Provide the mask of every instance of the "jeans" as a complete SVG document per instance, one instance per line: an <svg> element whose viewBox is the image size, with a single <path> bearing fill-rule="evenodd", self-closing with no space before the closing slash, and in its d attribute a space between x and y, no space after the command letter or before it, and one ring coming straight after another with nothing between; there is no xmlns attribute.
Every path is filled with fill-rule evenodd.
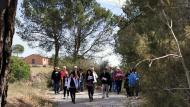
<svg viewBox="0 0 190 107"><path fill-rule="evenodd" d="M116 86L117 94L119 94L121 92L122 80L117 80L116 82Z"/></svg>
<svg viewBox="0 0 190 107"><path fill-rule="evenodd" d="M102 94L103 92L102 98L105 98L105 93L108 98L109 89L109 85L107 84L102 84Z"/></svg>
<svg viewBox="0 0 190 107"><path fill-rule="evenodd" d="M88 90L88 95L91 102L93 100L94 88L93 86L87 86Z"/></svg>
<svg viewBox="0 0 190 107"><path fill-rule="evenodd" d="M138 96L139 94L139 82L138 80L134 88L135 94L135 96Z"/></svg>
<svg viewBox="0 0 190 107"><path fill-rule="evenodd" d="M54 81L54 85L53 83L54 87L54 90L55 94L59 93L59 86L60 88L59 83L61 82L57 81Z"/></svg>
<svg viewBox="0 0 190 107"><path fill-rule="evenodd" d="M65 85L64 90L64 94L63 92L64 96L65 98L67 93L67 96L69 96L69 91Z"/></svg>
<svg viewBox="0 0 190 107"><path fill-rule="evenodd" d="M80 91L83 92L84 88L84 83L82 82L80 82Z"/></svg>
<svg viewBox="0 0 190 107"><path fill-rule="evenodd" d="M112 82L112 91L115 92L116 92L116 81L114 79Z"/></svg>
<svg viewBox="0 0 190 107"><path fill-rule="evenodd" d="M71 98L73 103L75 103L76 92L76 88L71 88L69 89Z"/></svg>
<svg viewBox="0 0 190 107"><path fill-rule="evenodd" d="M61 83L60 90L63 90L64 88L64 83L65 83L64 79L65 78L61 79Z"/></svg>

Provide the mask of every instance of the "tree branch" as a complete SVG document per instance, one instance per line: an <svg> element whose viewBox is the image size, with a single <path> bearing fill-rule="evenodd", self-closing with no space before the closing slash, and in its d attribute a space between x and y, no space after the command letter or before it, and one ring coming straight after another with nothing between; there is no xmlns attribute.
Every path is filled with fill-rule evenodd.
<svg viewBox="0 0 190 107"><path fill-rule="evenodd" d="M140 65L142 63L147 61L151 62L149 64L149 67L151 67L152 63L157 60L162 59L173 56L174 57L178 57L176 58L181 57L182 57L182 56L175 54L168 54L160 57L158 57L151 59L145 59L141 61L140 61L134 66L136 67Z"/></svg>
<svg viewBox="0 0 190 107"><path fill-rule="evenodd" d="M168 17L167 17L165 12L163 8L162 12L164 16L164 17L166 20L166 24L170 30L170 31L172 35L175 40L177 46L178 52L178 53L181 57L181 59L182 65L185 71L188 84L189 89L190 87L190 77L189 72L190 72L187 67L185 63L185 61L181 52L181 48L180 48L178 40L174 32L172 26L173 28L173 24L172 19L170 23L169 24L169 20Z"/></svg>

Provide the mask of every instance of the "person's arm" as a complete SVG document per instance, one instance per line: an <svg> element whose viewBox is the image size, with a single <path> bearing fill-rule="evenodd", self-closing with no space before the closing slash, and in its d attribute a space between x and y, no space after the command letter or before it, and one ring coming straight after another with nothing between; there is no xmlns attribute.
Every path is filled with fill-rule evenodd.
<svg viewBox="0 0 190 107"><path fill-rule="evenodd" d="M85 81L86 83L88 79L88 75L86 73L85 77Z"/></svg>
<svg viewBox="0 0 190 107"><path fill-rule="evenodd" d="M69 78L68 77L67 88L68 90L70 87L70 83L71 79Z"/></svg>
<svg viewBox="0 0 190 107"><path fill-rule="evenodd" d="M95 77L97 80L98 76L97 73L95 71Z"/></svg>
<svg viewBox="0 0 190 107"><path fill-rule="evenodd" d="M101 73L98 79L101 80L102 80L103 74Z"/></svg>
<svg viewBox="0 0 190 107"><path fill-rule="evenodd" d="M59 71L59 80L61 80L61 73Z"/></svg>
<svg viewBox="0 0 190 107"><path fill-rule="evenodd" d="M51 80L53 80L54 76L54 70L51 75Z"/></svg>
<svg viewBox="0 0 190 107"><path fill-rule="evenodd" d="M111 83L111 74L110 73L106 74L108 75L108 79L107 77L108 81L107 79L109 86Z"/></svg>

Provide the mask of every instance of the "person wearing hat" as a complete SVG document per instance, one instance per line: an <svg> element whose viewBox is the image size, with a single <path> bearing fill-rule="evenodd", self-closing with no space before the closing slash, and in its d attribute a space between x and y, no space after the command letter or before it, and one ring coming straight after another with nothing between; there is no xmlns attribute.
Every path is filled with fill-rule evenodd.
<svg viewBox="0 0 190 107"><path fill-rule="evenodd" d="M51 76L52 81L55 94L59 94L59 86L61 78L61 75L59 71L60 69L58 67L54 67L54 69Z"/></svg>

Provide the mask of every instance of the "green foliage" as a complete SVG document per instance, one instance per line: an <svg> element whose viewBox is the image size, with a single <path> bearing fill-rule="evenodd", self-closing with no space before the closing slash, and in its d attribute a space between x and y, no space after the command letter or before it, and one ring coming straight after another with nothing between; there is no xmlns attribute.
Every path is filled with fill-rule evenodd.
<svg viewBox="0 0 190 107"><path fill-rule="evenodd" d="M64 37L64 32L63 27L64 29L64 23L62 15L62 0L24 0L22 6L23 22L21 22L17 23L19 29L18 34L22 39L28 42L29 46L34 47L39 47L45 50L46 51L52 51L54 48L55 52L55 55L54 66L57 66L58 64L59 51L65 40Z"/></svg>
<svg viewBox="0 0 190 107"><path fill-rule="evenodd" d="M172 19L173 21L173 29L179 41L180 48L182 49L182 53L185 59L186 65L190 68L189 63L190 65L189 56L190 52L189 43L189 20L186 14L190 12L185 6L184 1L176 0L172 1L168 0L163 0L163 4L158 0L144 0L143 2L140 0L131 0L123 9L126 15L119 24L120 29L118 33L115 38L116 42L116 52L123 56L123 64L124 68L133 67L139 62L145 59L150 59L162 56L173 53L178 55L178 51L175 42L174 38L172 36L170 31L166 25L166 21L163 16L162 9L165 10L169 20ZM188 87L183 67L179 58L171 57L154 61L149 69L149 61L146 61L141 64L137 68L141 76L141 88L144 95L148 101L146 107L179 107L186 107L190 102L188 101L189 97L189 90L177 90L174 88L184 88Z"/></svg>
<svg viewBox="0 0 190 107"><path fill-rule="evenodd" d="M113 30L115 26L115 24L113 20L115 19L114 15L109 11L101 7L96 1L97 0L64 0L64 5L66 6L62 9L64 9L63 13L64 11L65 22L67 26L67 32L68 36L66 36L66 39L64 47L65 48L67 53L71 55L75 59L73 60L79 59L79 56L84 58L85 57L92 57L98 52L102 51L103 47L109 44L109 43L113 38Z"/></svg>
<svg viewBox="0 0 190 107"><path fill-rule="evenodd" d="M49 1L43 0L24 0L22 6L23 7L22 11L24 23L17 21L17 25L19 26L20 30L18 33L21 38L26 41L32 46L34 47L38 46L47 51L52 51L50 50L55 49L55 56L54 65L57 66L58 64L58 53L63 47L65 55L72 56L75 61L81 57L93 57L96 52L102 51L103 47L107 45L112 41L113 37L113 30L115 27L116 23L114 15L109 11L103 8L94 0L47 0Z"/></svg>
<svg viewBox="0 0 190 107"><path fill-rule="evenodd" d="M22 59L20 59L17 57L13 57L11 58L10 67L11 74L10 77L10 82L20 81L21 80L25 80L29 79L30 73L30 69L29 65L25 63Z"/></svg>

